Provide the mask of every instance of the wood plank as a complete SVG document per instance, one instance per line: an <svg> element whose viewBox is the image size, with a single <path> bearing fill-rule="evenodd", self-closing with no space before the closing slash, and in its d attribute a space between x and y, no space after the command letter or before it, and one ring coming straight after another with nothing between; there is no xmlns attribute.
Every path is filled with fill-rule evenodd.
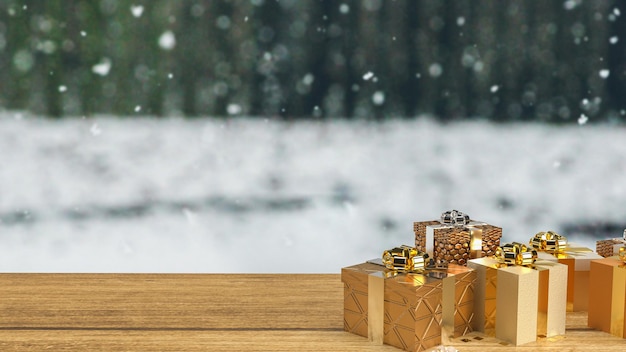
<svg viewBox="0 0 626 352"><path fill-rule="evenodd" d="M342 285L337 275L273 275L159 274L0 274L0 310L2 314L0 328L34 327L93 328L146 328L259 329L302 328L313 329L342 329Z"/></svg>
<svg viewBox="0 0 626 352"><path fill-rule="evenodd" d="M343 288L339 275L287 275L157 274L0 274L0 351L74 351L79 350L102 351L222 351L244 350L255 351L399 351L393 347L372 345L365 338L343 332L342 314ZM606 351L624 351L626 340L590 329L586 325L587 313L568 313L566 335L514 347L476 333L445 342L463 351L585 351L591 349Z"/></svg>

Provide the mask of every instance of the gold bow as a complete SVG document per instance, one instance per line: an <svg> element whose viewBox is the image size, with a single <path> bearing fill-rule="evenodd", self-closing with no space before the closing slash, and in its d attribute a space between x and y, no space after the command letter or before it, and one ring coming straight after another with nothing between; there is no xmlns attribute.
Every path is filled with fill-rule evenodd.
<svg viewBox="0 0 626 352"><path fill-rule="evenodd" d="M426 266L427 255L423 253L419 253L415 247L411 247L407 245L402 245L400 246L383 252L382 259L384 265L388 269L405 272L414 272L424 270Z"/></svg>
<svg viewBox="0 0 626 352"><path fill-rule="evenodd" d="M512 242L514 243L509 243L497 248L495 255L496 258L501 264L526 266L531 265L536 261L537 257L537 251L533 249L529 249L526 245L516 242Z"/></svg>
<svg viewBox="0 0 626 352"><path fill-rule="evenodd" d="M619 252L618 255L621 260L626 264L626 246L619 248Z"/></svg>
<svg viewBox="0 0 626 352"><path fill-rule="evenodd" d="M538 232L530 241L530 245L535 249L540 251L544 251L550 253L555 253L564 251L567 246L568 242L566 237L558 234L554 231Z"/></svg>

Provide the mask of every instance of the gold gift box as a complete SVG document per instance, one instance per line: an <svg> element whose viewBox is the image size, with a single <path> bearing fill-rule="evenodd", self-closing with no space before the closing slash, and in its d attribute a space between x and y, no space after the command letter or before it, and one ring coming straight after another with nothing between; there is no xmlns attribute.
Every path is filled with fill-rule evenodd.
<svg viewBox="0 0 626 352"><path fill-rule="evenodd" d="M596 242L596 253L604 258L614 256L619 254L619 249L626 246L626 239L614 238L615 239L601 240Z"/></svg>
<svg viewBox="0 0 626 352"><path fill-rule="evenodd" d="M414 222L415 243L418 251L427 253L439 263L444 261L465 266L469 259L477 258L494 255L497 248L500 244L500 240L502 236L502 228L481 222L471 221L467 225L459 226L444 224L437 220L433 221Z"/></svg>
<svg viewBox="0 0 626 352"><path fill-rule="evenodd" d="M570 243L569 248L573 249L573 252L564 252L556 253L538 252L538 259L546 261L557 262L568 266L567 293L567 311L587 311L589 300L589 279L590 263L594 260L603 258L590 249Z"/></svg>
<svg viewBox="0 0 626 352"><path fill-rule="evenodd" d="M626 264L617 257L611 257L592 261L590 264L588 319L588 326L597 330L601 330L622 338L626 338L626 327L624 323L626 319Z"/></svg>
<svg viewBox="0 0 626 352"><path fill-rule="evenodd" d="M421 273L397 273L380 265L369 263L363 263L342 269L342 280L344 284L344 329L349 332L366 337L374 343L391 345L409 351L422 351L440 345L444 337L458 337L472 331L471 325L473 314L475 272L469 268L457 265L450 265L447 270ZM432 273L437 274L438 277L431 277Z"/></svg>
<svg viewBox="0 0 626 352"><path fill-rule="evenodd" d="M508 266L500 264L495 258L489 257L470 260L467 266L477 271L477 279L475 287L475 293L473 329L516 345L536 341L538 335L548 337L565 334L566 307L565 303L567 275L567 266L552 262L538 262L531 267L521 266Z"/></svg>

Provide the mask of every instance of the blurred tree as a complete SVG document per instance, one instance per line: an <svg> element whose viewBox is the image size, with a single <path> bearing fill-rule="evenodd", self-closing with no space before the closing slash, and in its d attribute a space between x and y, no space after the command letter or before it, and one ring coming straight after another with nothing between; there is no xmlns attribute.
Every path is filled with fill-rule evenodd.
<svg viewBox="0 0 626 352"><path fill-rule="evenodd" d="M0 3L2 13L0 17L4 28L3 33L6 42L5 47L1 54L3 65L9 73L7 83L0 85L0 92L5 98L7 109L25 109L29 107L35 60L34 53L31 48L30 21L30 17L26 15L28 8L23 8L29 4L20 3L13 1L9 1Z"/></svg>
<svg viewBox="0 0 626 352"><path fill-rule="evenodd" d="M612 2L612 12L608 15L611 19L608 38L609 44L607 63L607 68L610 68L608 79L608 105L619 112L622 117L626 114L626 2L616 0ZM614 14L619 12L620 16Z"/></svg>
<svg viewBox="0 0 626 352"><path fill-rule="evenodd" d="M179 112L187 116L231 116L334 117L382 119L393 116L412 117L431 113L445 121L475 116L501 121L530 120L552 122L571 122L583 114L600 121L609 112L626 110L622 93L626 87L626 44L625 5L616 0L600 2L565 1L481 0L347 0L340 2L325 0L296 1L292 0L180 0L6 0L0 2L0 78L9 84L0 85L0 106L9 109L27 109L52 116L104 113L123 115L144 114L161 116Z"/></svg>

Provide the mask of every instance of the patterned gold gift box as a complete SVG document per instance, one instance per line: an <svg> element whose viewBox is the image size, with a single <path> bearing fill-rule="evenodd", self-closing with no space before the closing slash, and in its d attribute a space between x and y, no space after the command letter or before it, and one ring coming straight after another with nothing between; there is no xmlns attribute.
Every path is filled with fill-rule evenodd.
<svg viewBox="0 0 626 352"><path fill-rule="evenodd" d="M542 260L556 262L567 265L568 269L567 294L567 311L587 311L589 300L589 274L591 261L603 258L588 248L572 243L568 243L567 238L557 234L552 231L538 232L530 241L531 245L538 250L538 258ZM542 237L545 242L541 243Z"/></svg>
<svg viewBox="0 0 626 352"><path fill-rule="evenodd" d="M463 266L451 265L446 270L418 273L397 273L380 265L367 262L342 269L342 280L344 284L344 329L349 332L366 337L374 343L391 345L409 351L422 351L442 344L442 338L461 336L471 331L474 297L473 286L476 276L474 271Z"/></svg>
<svg viewBox="0 0 626 352"><path fill-rule="evenodd" d="M609 257L613 256L618 255L620 248L626 246L626 230L625 228L622 238L617 238L602 240L596 242L596 251L600 256L605 257Z"/></svg>
<svg viewBox="0 0 626 352"><path fill-rule="evenodd" d="M475 293L473 329L516 345L536 341L538 336L553 336L565 334L567 266L558 263L537 261L531 267L523 266L511 266L503 265L493 257L471 259L467 266L477 271L477 279L475 287Z"/></svg>
<svg viewBox="0 0 626 352"><path fill-rule="evenodd" d="M442 214L442 219L430 221L414 222L415 244L418 251L427 253L439 263L444 262L465 265L469 259L477 258L494 255L496 249L500 244L500 240L502 236L502 228L482 222L470 220L468 216L460 212L456 212L464 215L461 222L447 221L445 217L456 210Z"/></svg>
<svg viewBox="0 0 626 352"><path fill-rule="evenodd" d="M591 261L590 266L588 320L588 326L597 330L601 330L622 338L626 338L626 326L624 323L626 320L626 275L626 256L623 257L624 262L616 256Z"/></svg>

